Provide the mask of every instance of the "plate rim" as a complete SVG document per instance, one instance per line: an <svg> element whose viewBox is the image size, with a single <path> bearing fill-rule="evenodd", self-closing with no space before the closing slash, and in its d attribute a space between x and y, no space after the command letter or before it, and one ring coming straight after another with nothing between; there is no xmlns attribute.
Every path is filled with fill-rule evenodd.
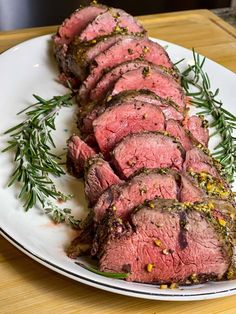
<svg viewBox="0 0 236 314"><path fill-rule="evenodd" d="M93 287L110 292L124 295L133 297L149 299L153 300L172 301L192 301L212 299L219 298L232 295L236 293L236 288L226 289L221 291L196 294L179 294L173 295L168 294L160 293L162 294L141 291L141 292L129 289L123 288L108 284L99 282L95 280L89 279L55 264L40 256L32 252L23 245L13 238L5 231L0 227L0 234L10 243L26 255L34 260L40 264L58 273L83 284L86 284Z"/></svg>

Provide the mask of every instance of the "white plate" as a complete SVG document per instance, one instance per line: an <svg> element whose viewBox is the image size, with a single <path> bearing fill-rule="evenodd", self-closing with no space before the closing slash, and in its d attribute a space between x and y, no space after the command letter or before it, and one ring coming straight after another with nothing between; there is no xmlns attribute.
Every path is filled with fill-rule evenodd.
<svg viewBox="0 0 236 314"><path fill-rule="evenodd" d="M158 286L126 282L121 280L106 278L88 271L75 264L73 260L68 259L64 251L65 247L75 235L68 227L61 225L54 226L46 216L42 215L39 209L35 208L25 213L20 202L16 199L17 189L6 187L12 168L13 153L0 153L0 198L1 202L0 221L1 234L23 252L40 263L53 270L73 279L98 288L125 295L143 298L161 300L198 300L222 297L236 293L236 281L209 283L192 287L185 287L174 290L160 290ZM50 36L46 35L22 43L12 48L0 55L0 103L1 121L0 125L1 141L1 150L6 144L7 136L2 136L3 132L20 121L23 118L15 115L33 101L32 94L34 93L47 98L67 92L56 80L58 74L55 62L51 52L50 43ZM220 87L220 97L224 102L225 108L236 114L235 100L236 78L234 73L207 59L205 69L210 75L213 88ZM78 216L86 216L86 207L83 192L83 183L69 176L65 176L57 182L64 192L76 193L77 197L71 205L74 209L74 213ZM66 140L75 128L74 108L70 109L63 109L57 120L57 131L54 135L60 153L66 145ZM168 51L174 63L183 57L189 62L193 59L191 51L164 41L158 41L164 46L168 45Z"/></svg>

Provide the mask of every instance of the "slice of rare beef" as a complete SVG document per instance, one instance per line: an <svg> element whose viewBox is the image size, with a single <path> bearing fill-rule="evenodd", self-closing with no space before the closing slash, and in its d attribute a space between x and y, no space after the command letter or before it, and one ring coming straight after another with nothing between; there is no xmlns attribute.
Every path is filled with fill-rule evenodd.
<svg viewBox="0 0 236 314"><path fill-rule="evenodd" d="M186 151L191 149L192 148L194 143L192 141L190 136L186 131L181 125L178 121L171 119L166 122L166 131L173 136L178 139Z"/></svg>
<svg viewBox="0 0 236 314"><path fill-rule="evenodd" d="M99 155L95 155L87 160L85 164L85 171L84 175L85 185L85 194L89 202L89 206L93 206L98 200L101 195L105 191L114 184L118 184L122 182L114 172L107 161L106 161Z"/></svg>
<svg viewBox="0 0 236 314"><path fill-rule="evenodd" d="M95 40L88 42L81 43L80 39L77 37L72 41L68 48L68 51L66 56L66 60L69 71L79 80L82 81L87 76L89 71L88 67L99 54L106 50L119 40L126 35L119 35L113 34L115 35L104 37L100 37Z"/></svg>
<svg viewBox="0 0 236 314"><path fill-rule="evenodd" d="M85 161L89 158L96 154L96 152L76 135L74 135L69 138L67 145L67 150L68 148L67 155L67 167L70 173L74 175L75 176L80 176L84 170Z"/></svg>
<svg viewBox="0 0 236 314"><path fill-rule="evenodd" d="M116 33L145 33L143 26L132 16L124 11L120 9L112 8L108 8L107 11L101 13L90 23L87 26L81 33L79 37L80 41L89 41L95 39L100 36L105 36L115 32Z"/></svg>
<svg viewBox="0 0 236 314"><path fill-rule="evenodd" d="M66 62L66 57L69 43L73 40L75 36L81 33L83 29L101 13L106 11L108 9L104 5L93 4L87 7L83 7L75 11L70 17L66 19L58 29L57 33L53 37L55 55L58 63L60 67L63 71L67 72L68 70Z"/></svg>
<svg viewBox="0 0 236 314"><path fill-rule="evenodd" d="M163 66L167 68L172 68L173 65L169 57L163 47L147 38L138 36L129 36L122 39L117 42L107 50L99 54L93 61L94 65L91 66L90 73L79 89L79 97L80 101L84 101L88 99L90 93L104 73L104 72L124 62L141 58L154 64Z"/></svg>
<svg viewBox="0 0 236 314"><path fill-rule="evenodd" d="M93 104L90 109L88 106L82 110L81 109L78 118L79 120L78 125L83 134L89 134L93 132L93 128L92 124L94 120L98 117L105 111L107 107L115 106L124 102L137 101L147 103L158 106L164 114L166 119L173 119L181 121L184 119L183 113L178 111L178 106L169 100L165 100L153 93L147 90L142 90L138 91L125 91L118 94L113 97L108 101L103 102L103 104Z"/></svg>
<svg viewBox="0 0 236 314"><path fill-rule="evenodd" d="M115 217L107 215L97 231L94 243L94 251L98 250L99 267L102 272L128 273L127 281L167 284L175 283L180 284L197 284L212 280L216 281L228 278L235 278L235 266L233 232L234 218L227 217L227 227L222 227L222 222L213 215L210 218L207 208L211 213L226 205L228 211L234 212L236 210L227 204L209 202L188 205L167 200L157 200L137 208L131 216L131 224L124 223ZM227 236L226 230L232 236Z"/></svg>
<svg viewBox="0 0 236 314"><path fill-rule="evenodd" d="M206 153L200 148L196 147L193 147L192 149L186 152L186 155L185 160L183 165L183 169L186 171L192 171L197 173L204 172L209 174L213 176L214 177L221 179L219 172L220 172L221 168L221 164L212 157Z"/></svg>
<svg viewBox="0 0 236 314"><path fill-rule="evenodd" d="M133 177L127 182L120 184L111 186L105 193L103 193L94 207L93 211L94 213L94 220L97 222L102 221L101 220L108 209L113 210L116 216L124 219L128 218L132 209L142 203L146 200L151 200L155 198L177 199L178 195L178 185L175 178L175 174L171 172L166 171L162 171L157 169L152 170L144 169L138 174Z"/></svg>
<svg viewBox="0 0 236 314"><path fill-rule="evenodd" d="M158 67L148 66L127 72L118 79L110 93L111 96L118 94L123 91L144 89L149 90L153 92L164 99L174 101L178 106L180 111L183 112L186 106L186 97L182 88L173 78L173 77L164 72Z"/></svg>
<svg viewBox="0 0 236 314"><path fill-rule="evenodd" d="M113 86L120 76L129 71L132 70L139 68L140 67L147 66L150 64L146 61L138 60L133 60L135 61L130 61L120 64L103 75L96 85L91 91L90 96L90 100L93 101L99 101L103 100L106 96L108 92Z"/></svg>
<svg viewBox="0 0 236 314"><path fill-rule="evenodd" d="M131 101L129 102L123 102L117 105L112 106L107 108L100 116L93 121L93 128L95 137L101 151L105 156L115 147L117 143L127 135L137 133L143 131L164 131L165 125L165 118L161 110L157 106L152 104L135 101Z"/></svg>
<svg viewBox="0 0 236 314"><path fill-rule="evenodd" d="M208 124L206 120L205 120L201 117L197 116L193 115L195 116L191 116L186 120L185 127L186 129L190 131L193 136L198 142L207 147L208 146L209 136L209 131L207 127Z"/></svg>
<svg viewBox="0 0 236 314"><path fill-rule="evenodd" d="M186 173L182 172L180 175L181 180L179 181L181 182L180 187L179 198L178 198L180 202L193 202L191 203L202 201L207 197L206 189L204 187L200 187L197 183L195 179Z"/></svg>
<svg viewBox="0 0 236 314"><path fill-rule="evenodd" d="M192 171L187 171L189 172L185 174L185 178L186 176L191 179L191 180L195 186L202 189L207 197L218 199L225 199L233 203L235 202L235 198L234 194L230 188L230 185L223 180L219 177L215 177L206 172L202 171L203 172L196 172Z"/></svg>
<svg viewBox="0 0 236 314"><path fill-rule="evenodd" d="M157 132L142 132L140 133L132 134L127 136L117 145L113 151L112 156L113 161L114 165L122 178L127 178L131 175L136 171L142 168L170 168L178 170L182 170L183 165L184 153L183 149L180 143L169 135L165 135Z"/></svg>

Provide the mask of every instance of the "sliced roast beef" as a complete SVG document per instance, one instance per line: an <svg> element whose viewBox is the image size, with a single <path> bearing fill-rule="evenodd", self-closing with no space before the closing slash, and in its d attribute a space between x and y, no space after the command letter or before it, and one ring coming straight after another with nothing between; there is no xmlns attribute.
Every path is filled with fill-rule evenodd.
<svg viewBox="0 0 236 314"><path fill-rule="evenodd" d="M195 116L190 116L186 121L185 128L190 131L194 138L203 145L207 147L208 146L209 136L209 131L207 127L207 121L200 117L193 115Z"/></svg>
<svg viewBox="0 0 236 314"><path fill-rule="evenodd" d="M180 124L178 121L171 119L166 122L166 131L179 140L182 145L186 151L191 149L193 147L193 143L189 135L185 130Z"/></svg>
<svg viewBox="0 0 236 314"><path fill-rule="evenodd" d="M105 36L110 34L114 32L117 33L123 32L128 33L144 33L145 31L142 25L130 15L121 9L109 8L108 7L107 11L103 12L96 17L82 32L79 37L81 41L89 41L94 39L100 36Z"/></svg>
<svg viewBox="0 0 236 314"><path fill-rule="evenodd" d="M102 77L98 82L94 89L92 89L90 95L90 99L93 101L99 101L105 98L107 93L108 93L109 89L111 89L120 76L129 71L135 69L139 68L140 67L147 66L150 64L146 61L136 60L133 61L125 62L112 69L108 72L102 76Z"/></svg>
<svg viewBox="0 0 236 314"><path fill-rule="evenodd" d="M229 215L226 225L222 223L223 219L218 219L209 214L223 207L227 207L227 211L236 211L226 203L218 203L208 202L195 205L191 204L187 205L167 200L157 200L139 207L131 216L132 221L131 225L123 223L115 217L109 216L104 219L103 224L98 228L95 240L95 252L98 248L99 266L101 271L119 273L128 273L128 281L134 281L138 282L168 284L174 283L183 284L193 284L202 283L211 280L220 280L230 277L235 278L234 244L231 236L227 236L227 232L233 234L233 219Z"/></svg>
<svg viewBox="0 0 236 314"><path fill-rule="evenodd" d="M167 101L159 97L153 93L147 90L142 90L138 91L125 91L118 94L102 104L94 104L90 107L88 106L81 110L78 117L79 120L78 125L81 131L85 134L89 134L93 131L93 127L92 122L98 117L105 111L107 107L111 107L120 104L124 102L137 101L152 104L158 106L164 114L166 119L173 119L181 121L184 119L183 113L179 112L177 106L172 102L167 100Z"/></svg>
<svg viewBox="0 0 236 314"><path fill-rule="evenodd" d="M112 155L114 165L122 178L127 178L131 175L136 171L142 168L170 168L178 170L181 170L183 165L183 149L180 143L173 138L168 135L166 135L156 132L143 132L126 136L115 148Z"/></svg>
<svg viewBox="0 0 236 314"><path fill-rule="evenodd" d="M179 107L172 101L168 99L168 100L162 98L149 90L142 90L142 89L137 91L135 90L131 90L122 92L117 95L112 97L112 101L115 101L116 98L120 99L124 98L128 99L132 99L141 101L154 104L160 107L164 114L166 119L172 119L182 121L184 117L182 112L179 111Z"/></svg>
<svg viewBox="0 0 236 314"><path fill-rule="evenodd" d="M126 37L120 40L108 49L97 56L94 60L94 65L91 67L89 75L83 83L79 91L79 98L82 102L88 98L91 91L102 76L105 73L103 72L114 67L123 62L136 59L141 58L152 63L156 65L161 65L167 68L172 68L173 65L163 47L156 43L144 37L136 36L129 36L128 38Z"/></svg>
<svg viewBox="0 0 236 314"><path fill-rule="evenodd" d="M67 162L67 167L70 173L76 176L80 176L82 173L84 169L85 161L89 158L96 154L96 152L76 135L73 135L68 141Z"/></svg>
<svg viewBox="0 0 236 314"><path fill-rule="evenodd" d="M128 102L124 102L114 106L107 108L98 118L93 121L93 127L96 140L100 148L101 152L105 155L112 150L119 141L127 135L131 133L135 133L143 131L164 131L165 125L165 118L161 110L155 105L141 102L137 101L132 101Z"/></svg>
<svg viewBox="0 0 236 314"><path fill-rule="evenodd" d="M69 46L66 58L67 65L70 72L79 80L84 80L88 73L88 67L97 56L101 53L106 50L119 40L126 36L122 35L114 35L106 37L100 37L95 40L88 42L81 43L81 42L78 36L73 40Z"/></svg>
<svg viewBox="0 0 236 314"><path fill-rule="evenodd" d="M84 176L85 182L85 193L89 202L89 205L92 206L96 203L98 199L105 190L115 184L121 183L121 181L116 175L110 166L108 162L103 159L100 155L95 155L87 160L85 164L85 172Z"/></svg>
<svg viewBox="0 0 236 314"><path fill-rule="evenodd" d="M59 65L63 71L67 72L68 70L65 59L67 53L68 45L74 38L77 35L81 33L83 29L101 13L106 11L108 8L102 5L93 4L87 7L83 7L75 11L70 17L65 20L59 28L56 35L53 38L54 44L54 48L57 61Z"/></svg>
<svg viewBox="0 0 236 314"><path fill-rule="evenodd" d="M196 172L196 173L205 172L215 177L220 179L219 170L220 172L220 164L214 159L206 153L201 149L197 147L195 147L190 150L186 152L186 154L185 161L183 166L184 170Z"/></svg>
<svg viewBox="0 0 236 314"><path fill-rule="evenodd" d="M188 178L191 178L191 180L196 187L201 188L202 191L209 197L217 199L225 199L229 201L234 203L235 199L235 197L231 190L229 185L221 178L214 177L208 173L204 172L194 172L193 170L188 172Z"/></svg>
<svg viewBox="0 0 236 314"><path fill-rule="evenodd" d="M182 202L191 202L193 203L199 201L203 201L207 196L206 189L199 186L194 178L187 174L182 172L180 176L181 176L181 183L179 197L179 201Z"/></svg>
<svg viewBox="0 0 236 314"><path fill-rule="evenodd" d="M112 96L118 94L123 91L128 90L134 90L145 89L149 90L153 92L164 99L174 101L179 107L180 111L184 111L186 104L186 98L184 92L182 88L171 76L157 68L158 67L148 66L127 72L118 79L113 88L110 94Z"/></svg>
<svg viewBox="0 0 236 314"><path fill-rule="evenodd" d="M129 217L130 212L133 208L146 200L150 200L156 198L156 197L168 199L177 199L178 193L178 186L175 177L173 173L164 171L156 170L149 170L145 169L139 174L135 176L125 183L111 186L106 192L102 194L94 208L94 220L97 222L102 221L101 220L108 209L112 209L115 213L116 216L125 219Z"/></svg>

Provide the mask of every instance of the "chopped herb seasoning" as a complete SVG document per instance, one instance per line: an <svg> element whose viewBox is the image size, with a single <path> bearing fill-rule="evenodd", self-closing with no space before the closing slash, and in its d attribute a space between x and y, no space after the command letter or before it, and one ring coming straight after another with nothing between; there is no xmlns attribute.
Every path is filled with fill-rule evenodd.
<svg viewBox="0 0 236 314"><path fill-rule="evenodd" d="M150 50L149 47L145 46L144 45L143 53L145 53L145 54Z"/></svg>
<svg viewBox="0 0 236 314"><path fill-rule="evenodd" d="M142 71L142 72L143 77L146 77L150 75L150 68L148 67L144 67Z"/></svg>
<svg viewBox="0 0 236 314"><path fill-rule="evenodd" d="M170 253L168 249L165 249L161 252L165 255L168 255Z"/></svg>
<svg viewBox="0 0 236 314"><path fill-rule="evenodd" d="M178 284L176 283L171 283L170 285L170 289L174 289L178 288Z"/></svg>
<svg viewBox="0 0 236 314"><path fill-rule="evenodd" d="M226 225L226 221L224 219L218 218L218 221L221 226L225 227Z"/></svg>
<svg viewBox="0 0 236 314"><path fill-rule="evenodd" d="M153 264L149 263L146 265L146 269L149 273L153 271L152 270L154 266Z"/></svg>
<svg viewBox="0 0 236 314"><path fill-rule="evenodd" d="M160 284L160 289L167 289L168 287L168 285L166 284L162 284L161 286Z"/></svg>
<svg viewBox="0 0 236 314"><path fill-rule="evenodd" d="M149 202L148 205L149 207L153 209L155 207L153 202Z"/></svg>
<svg viewBox="0 0 236 314"><path fill-rule="evenodd" d="M158 240L154 240L155 245L159 247L163 246L162 245L162 243L160 239L156 239Z"/></svg>

